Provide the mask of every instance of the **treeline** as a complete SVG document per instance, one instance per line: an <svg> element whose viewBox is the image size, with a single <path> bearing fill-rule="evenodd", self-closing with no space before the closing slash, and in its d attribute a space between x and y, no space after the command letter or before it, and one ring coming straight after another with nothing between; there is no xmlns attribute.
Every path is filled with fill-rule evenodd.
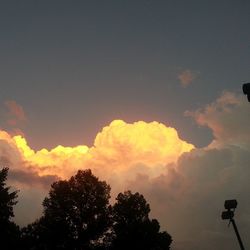
<svg viewBox="0 0 250 250"><path fill-rule="evenodd" d="M160 226L158 220L149 218L150 207L143 195L129 191L123 193L119 193L114 204L110 205L109 201L111 187L104 181L100 181L97 177L92 174L91 170L79 170L76 175L67 180L61 180L53 183L48 195L43 202L43 214L39 219L23 228L19 228L12 220L14 216L13 207L17 202L17 191L10 191L10 187L6 187L6 182L9 169L5 168L0 171L0 249L12 250L16 249L31 250L54 250L58 249L79 250L169 250L172 238L166 231L160 232Z"/></svg>

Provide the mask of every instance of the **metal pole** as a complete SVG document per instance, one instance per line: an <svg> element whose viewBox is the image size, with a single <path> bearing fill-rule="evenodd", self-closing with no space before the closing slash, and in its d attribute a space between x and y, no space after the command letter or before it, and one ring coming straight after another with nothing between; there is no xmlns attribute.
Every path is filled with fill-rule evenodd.
<svg viewBox="0 0 250 250"><path fill-rule="evenodd" d="M230 220L232 223L237 237L241 250L245 250L245 248L244 247L239 233L235 222L233 218L230 219Z"/></svg>

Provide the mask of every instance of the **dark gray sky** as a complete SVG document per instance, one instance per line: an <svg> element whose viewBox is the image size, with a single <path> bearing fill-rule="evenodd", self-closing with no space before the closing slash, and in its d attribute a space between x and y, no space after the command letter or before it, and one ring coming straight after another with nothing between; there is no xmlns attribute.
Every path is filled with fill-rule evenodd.
<svg viewBox="0 0 250 250"><path fill-rule="evenodd" d="M5 122L4 103L9 100L13 100L24 108L28 121L20 125L32 147L36 149L43 147L52 147L59 144L67 145L86 144L91 146L97 132L114 119L123 119L128 122L140 120L150 121L155 120L174 127L178 130L182 138L199 146L207 145L211 138L210 132L204 128L198 128L192 119L184 116L185 110L195 110L219 96L223 90L241 91L241 84L250 79L250 2L246 0L206 1L163 0L145 1L134 0L80 1L1 1L0 6L0 98L2 117L0 126L5 129L11 129ZM178 76L185 74L192 76L184 88Z"/></svg>

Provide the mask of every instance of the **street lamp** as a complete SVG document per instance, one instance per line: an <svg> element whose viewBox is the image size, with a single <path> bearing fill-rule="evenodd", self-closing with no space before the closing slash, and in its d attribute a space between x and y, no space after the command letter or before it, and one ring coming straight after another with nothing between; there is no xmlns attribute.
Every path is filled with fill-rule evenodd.
<svg viewBox="0 0 250 250"><path fill-rule="evenodd" d="M233 200L226 200L224 204L226 211L223 211L221 216L223 220L229 220L229 226L231 222L232 224L235 232L240 246L241 250L243 250L245 249L242 242L240 235L235 222L233 218L234 216L234 212L238 204L236 200L235 199Z"/></svg>
<svg viewBox="0 0 250 250"><path fill-rule="evenodd" d="M247 95L247 98L250 103L250 83L246 83L242 85L242 89L244 94Z"/></svg>

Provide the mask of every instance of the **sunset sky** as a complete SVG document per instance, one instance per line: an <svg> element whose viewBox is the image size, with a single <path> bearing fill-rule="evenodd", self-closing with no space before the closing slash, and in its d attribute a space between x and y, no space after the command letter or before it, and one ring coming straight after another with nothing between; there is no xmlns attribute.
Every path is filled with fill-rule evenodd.
<svg viewBox="0 0 250 250"><path fill-rule="evenodd" d="M231 1L139 0L28 1L13 1L0 2L0 88L0 167L10 166L9 184L20 189L15 221L23 226L35 220L41 213L41 203L47 193L52 182L61 178L68 178L79 169L91 168L96 175L110 184L112 189L112 199L120 192L128 189L141 192L151 204L151 213L172 236L174 250L186 250L237 249L238 245L232 228L227 228L227 222L221 220L220 216L225 199L237 198L239 205L236 212L236 219L246 247L250 247L250 183L250 105L241 90L242 83L250 82L250 2L246 0Z"/></svg>

